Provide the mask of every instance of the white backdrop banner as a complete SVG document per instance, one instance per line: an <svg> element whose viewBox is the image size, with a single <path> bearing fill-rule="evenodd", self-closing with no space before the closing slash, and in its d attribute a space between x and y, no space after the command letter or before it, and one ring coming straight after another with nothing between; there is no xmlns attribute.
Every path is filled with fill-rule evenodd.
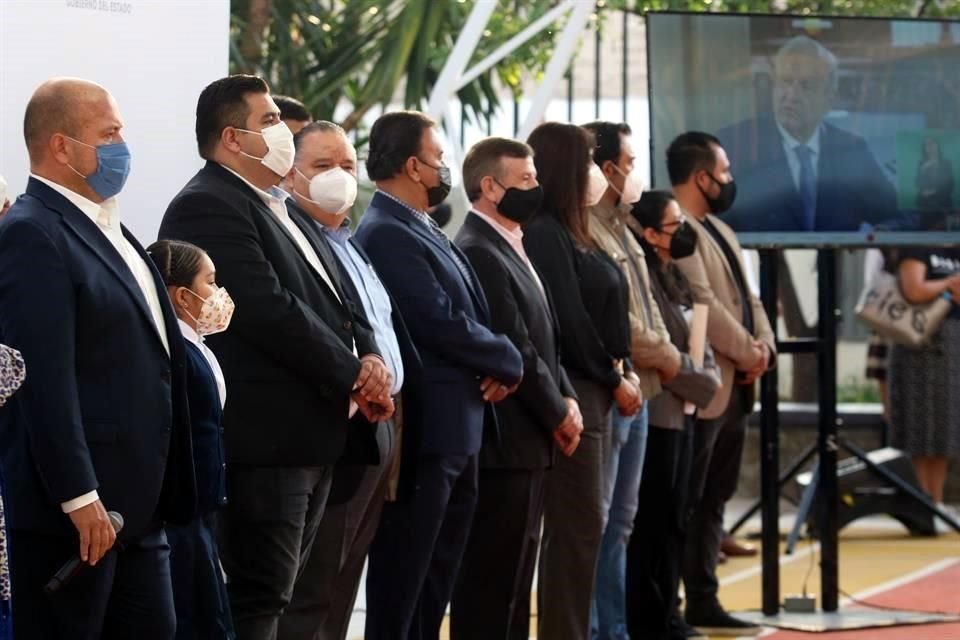
<svg viewBox="0 0 960 640"><path fill-rule="evenodd" d="M0 173L8 180L10 198L24 191L30 170L22 132L24 110L30 96L39 84L52 76L73 76L95 81L106 87L117 100L124 123L123 134L132 152L132 174L119 198L122 220L145 246L154 240L166 205L203 163L197 153L194 129L196 101L203 87L228 73L229 25L229 0L0 0Z"/></svg>

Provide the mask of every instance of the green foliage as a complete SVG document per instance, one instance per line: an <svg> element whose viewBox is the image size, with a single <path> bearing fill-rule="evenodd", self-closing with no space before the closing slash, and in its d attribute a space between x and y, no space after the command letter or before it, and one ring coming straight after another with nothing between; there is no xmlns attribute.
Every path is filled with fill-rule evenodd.
<svg viewBox="0 0 960 640"><path fill-rule="evenodd" d="M837 390L837 400L841 403L880 403L879 391L876 384L872 381L861 378L854 375L849 375L845 381L838 385Z"/></svg>
<svg viewBox="0 0 960 640"><path fill-rule="evenodd" d="M354 129L370 109L397 100L409 108L422 108L475 1L498 3L472 60L478 62L554 6L555 0L233 0L231 8L231 72L257 73L267 79L275 91L301 98L316 117L331 118L338 106L349 105L350 113L340 121L349 130ZM639 13L656 10L816 13L840 15L887 16L960 16L960 0L597 0L600 25L617 9ZM537 80L549 62L559 28L542 32L458 93L467 115L476 123L490 118L499 107L498 88L505 87L518 97L525 79Z"/></svg>

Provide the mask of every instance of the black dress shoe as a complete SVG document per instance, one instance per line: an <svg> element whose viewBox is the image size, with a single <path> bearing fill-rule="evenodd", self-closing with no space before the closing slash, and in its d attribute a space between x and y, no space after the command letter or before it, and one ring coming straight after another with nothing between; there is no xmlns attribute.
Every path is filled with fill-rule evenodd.
<svg viewBox="0 0 960 640"><path fill-rule="evenodd" d="M711 606L692 608L688 606L685 612L686 622L696 628L702 634L708 636L729 637L752 636L758 635L762 631L761 627L754 624L734 617L728 614L719 603L715 602Z"/></svg>
<svg viewBox="0 0 960 640"><path fill-rule="evenodd" d="M674 614L671 618L669 624L669 636L670 640L708 640L708 637L690 625L678 614Z"/></svg>

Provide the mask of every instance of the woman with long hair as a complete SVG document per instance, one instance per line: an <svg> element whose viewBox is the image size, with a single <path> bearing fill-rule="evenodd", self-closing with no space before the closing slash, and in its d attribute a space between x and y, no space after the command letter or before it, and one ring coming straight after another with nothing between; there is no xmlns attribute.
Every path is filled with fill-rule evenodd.
<svg viewBox="0 0 960 640"><path fill-rule="evenodd" d="M539 637L554 640L580 640L590 637L590 615L597 562L606 517L604 499L605 452L610 434L612 409L629 416L639 411L642 400L630 363L630 334L628 316L628 285L618 266L594 244L589 235L587 207L597 203L607 188L606 178L592 160L593 141L587 131L573 124L549 123L538 126L526 141L535 151L534 161L545 196L538 214L524 230L524 247L554 299L561 338L561 360L579 397L584 429L579 447L572 457L558 459L547 476L543 538L539 572Z"/></svg>

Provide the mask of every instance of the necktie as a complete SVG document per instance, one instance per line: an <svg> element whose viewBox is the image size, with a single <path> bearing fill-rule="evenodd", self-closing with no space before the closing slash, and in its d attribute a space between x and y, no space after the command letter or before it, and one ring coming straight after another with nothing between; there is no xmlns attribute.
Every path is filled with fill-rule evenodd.
<svg viewBox="0 0 960 640"><path fill-rule="evenodd" d="M816 200L816 178L812 161L813 151L805 145L799 145L795 149L800 165L798 188L803 210L806 230L811 231L815 230Z"/></svg>

